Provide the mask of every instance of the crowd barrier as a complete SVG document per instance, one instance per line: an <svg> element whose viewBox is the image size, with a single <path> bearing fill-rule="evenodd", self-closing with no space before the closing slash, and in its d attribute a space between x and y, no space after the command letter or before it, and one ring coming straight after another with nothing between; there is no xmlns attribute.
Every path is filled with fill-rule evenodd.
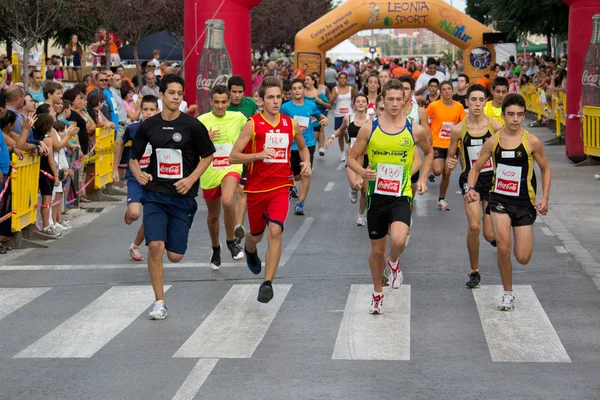
<svg viewBox="0 0 600 400"><path fill-rule="evenodd" d="M11 76L11 81L14 85L14 83L22 82L23 66L22 61L20 57L20 53L13 52L11 58L12 71ZM46 65L45 62L46 57L44 52L41 56L41 61L38 63L30 62L29 67L38 69L39 70L44 71ZM30 71L25 71L28 73Z"/></svg>
<svg viewBox="0 0 600 400"><path fill-rule="evenodd" d="M589 156L600 157L600 107L585 106L583 109L583 116L582 120L583 126L583 133L584 153Z"/></svg>
<svg viewBox="0 0 600 400"><path fill-rule="evenodd" d="M566 125L566 95L562 92L555 92L549 95L541 89L535 89L531 83L520 88L520 94L525 98L527 110L528 111L536 115L537 120L547 119L548 121L552 120L555 121L556 135L557 138L562 138L563 127ZM549 99L551 100L549 104Z"/></svg>
<svg viewBox="0 0 600 400"><path fill-rule="evenodd" d="M36 209L38 198L38 189L40 169L40 157L29 153L25 153L22 161L13 153L11 164L12 168L10 176L11 182L12 209L11 232L19 232L31 224L34 224L36 219Z"/></svg>
<svg viewBox="0 0 600 400"><path fill-rule="evenodd" d="M114 154L114 148L115 144L114 139L114 130L107 127L96 129L95 162L95 174L94 187L96 190L100 189L107 184L112 182L112 178Z"/></svg>

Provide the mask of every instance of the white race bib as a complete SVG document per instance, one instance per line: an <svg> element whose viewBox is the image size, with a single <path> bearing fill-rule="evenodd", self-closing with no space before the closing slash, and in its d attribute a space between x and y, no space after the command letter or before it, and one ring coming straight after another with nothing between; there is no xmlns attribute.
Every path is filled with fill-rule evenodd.
<svg viewBox="0 0 600 400"><path fill-rule="evenodd" d="M266 135L265 145L265 149L274 149L277 153L274 158L264 160L265 163L288 163L289 135L285 133L273 132L268 132Z"/></svg>
<svg viewBox="0 0 600 400"><path fill-rule="evenodd" d="M310 121L311 120L307 117L301 116L294 116L293 120L294 119L299 124L301 131L302 132L303 132L308 128Z"/></svg>
<svg viewBox="0 0 600 400"><path fill-rule="evenodd" d="M377 175L376 180L375 193L383 195L400 197L402 194L403 166L379 163L377 167Z"/></svg>
<svg viewBox="0 0 600 400"><path fill-rule="evenodd" d="M439 137L443 139L449 139L451 135L451 131L455 125L454 123L450 122L443 122L439 133Z"/></svg>
<svg viewBox="0 0 600 400"><path fill-rule="evenodd" d="M145 151L139 163L140 168L143 169L147 168L150 162L150 158L152 154L152 147L150 143L148 143L145 149Z"/></svg>
<svg viewBox="0 0 600 400"><path fill-rule="evenodd" d="M349 113L349 109L347 108L339 108L339 113L342 114L347 114Z"/></svg>
<svg viewBox="0 0 600 400"><path fill-rule="evenodd" d="M499 163L496 169L496 177L494 191L496 193L515 197L520 195L520 188L522 171L522 167L514 166L510 166Z"/></svg>
<svg viewBox="0 0 600 400"><path fill-rule="evenodd" d="M468 154L471 164L471 168L474 165L478 158L482 148L482 146L469 146L470 147L467 147ZM483 167L480 172L487 172L493 170L492 158L489 158ZM471 142L474 143L473 139Z"/></svg>
<svg viewBox="0 0 600 400"><path fill-rule="evenodd" d="M157 173L158 178L171 179L179 179L183 178L183 166L182 153L180 149L166 149L160 148L155 150L158 164Z"/></svg>
<svg viewBox="0 0 600 400"><path fill-rule="evenodd" d="M213 169L227 169L231 167L229 160L229 156L233 147L232 143L228 143L224 144L214 144L215 148L215 153L213 153L213 157L212 164Z"/></svg>

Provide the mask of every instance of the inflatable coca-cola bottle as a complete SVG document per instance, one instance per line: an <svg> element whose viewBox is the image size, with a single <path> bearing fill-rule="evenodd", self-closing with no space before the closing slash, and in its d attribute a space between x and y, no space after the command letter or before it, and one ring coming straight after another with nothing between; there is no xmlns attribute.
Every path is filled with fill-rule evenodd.
<svg viewBox="0 0 600 400"><path fill-rule="evenodd" d="M213 86L218 85L227 85L228 78L231 76L232 70L231 61L225 45L224 36L224 20L211 19L206 21L206 37L203 50L199 60L196 83L198 112L202 114L211 110L210 99L210 92Z"/></svg>
<svg viewBox="0 0 600 400"><path fill-rule="evenodd" d="M582 76L582 106L600 106L600 14L596 14L592 18L593 27L591 40L585 57Z"/></svg>

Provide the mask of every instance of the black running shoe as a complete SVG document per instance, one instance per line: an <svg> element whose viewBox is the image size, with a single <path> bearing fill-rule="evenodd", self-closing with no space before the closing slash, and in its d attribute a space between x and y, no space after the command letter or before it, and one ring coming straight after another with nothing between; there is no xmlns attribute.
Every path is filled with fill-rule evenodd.
<svg viewBox="0 0 600 400"><path fill-rule="evenodd" d="M240 259L244 258L244 253L241 247L233 240L231 241L227 241L226 243L229 250L233 259L237 261L238 260L242 260Z"/></svg>
<svg viewBox="0 0 600 400"><path fill-rule="evenodd" d="M435 176L432 174L430 174L428 178L430 182L435 182Z"/></svg>
<svg viewBox="0 0 600 400"><path fill-rule="evenodd" d="M261 285L259 289L257 300L262 303L268 303L273 297L273 290L272 286L271 281L266 281L261 284Z"/></svg>
<svg viewBox="0 0 600 400"><path fill-rule="evenodd" d="M253 274L257 275L261 272L262 266L262 262L258 255L256 250L254 253L249 253L245 247L244 250L246 255L246 259L247 265L250 270Z"/></svg>
<svg viewBox="0 0 600 400"><path fill-rule="evenodd" d="M221 265L220 246L216 247L212 247L213 250L210 262L211 269L214 271L218 271L220 269Z"/></svg>
<svg viewBox="0 0 600 400"><path fill-rule="evenodd" d="M465 286L470 289L478 288L480 287L480 283L481 277L478 271L477 271L470 273L470 279L466 284Z"/></svg>

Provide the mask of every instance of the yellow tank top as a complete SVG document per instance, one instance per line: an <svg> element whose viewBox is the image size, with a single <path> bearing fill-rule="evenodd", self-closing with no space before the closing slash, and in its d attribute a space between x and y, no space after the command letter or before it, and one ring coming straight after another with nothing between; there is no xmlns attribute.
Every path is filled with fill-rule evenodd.
<svg viewBox="0 0 600 400"><path fill-rule="evenodd" d="M493 105L492 101L488 101L485 106L484 109L484 114L495 119L499 122L504 126L505 122L502 117L502 112L501 108L500 108L493 107Z"/></svg>

